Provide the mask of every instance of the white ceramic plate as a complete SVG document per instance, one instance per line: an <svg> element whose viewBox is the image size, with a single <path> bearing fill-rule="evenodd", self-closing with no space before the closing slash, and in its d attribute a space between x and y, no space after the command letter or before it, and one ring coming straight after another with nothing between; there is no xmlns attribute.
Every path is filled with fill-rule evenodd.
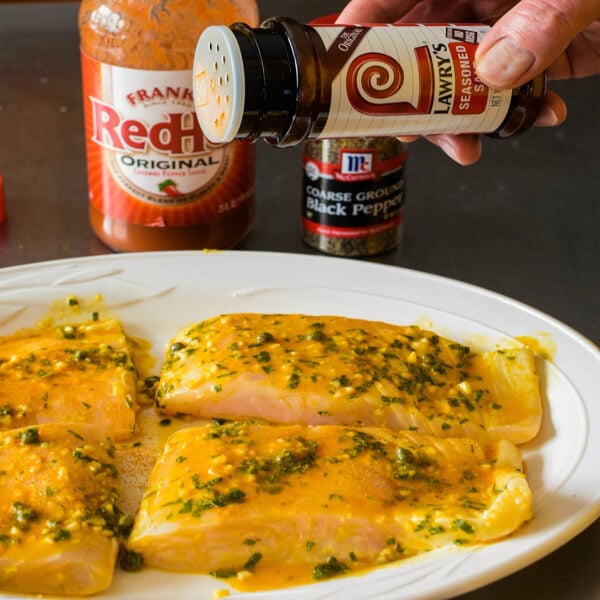
<svg viewBox="0 0 600 600"><path fill-rule="evenodd" d="M299 312L375 319L400 324L416 323L429 326L440 333L483 349L512 336L530 335L555 345L554 360L540 363L545 400L545 416L542 430L536 440L523 448L534 499L535 518L511 538L488 546L434 553L386 566L364 575L341 578L307 586L247 595L232 592L233 597L276 600L345 599L441 599L463 593L501 578L541 558L574 537L600 515L600 497L597 463L600 452L600 353L594 345L563 324L523 304L470 285L401 268L350 260L302 255L241 252L176 252L112 255L48 262L0 270L0 335L33 323L45 312L51 300L74 294L87 297L100 292L131 335L148 339L159 362L168 339L182 326L224 312ZM213 590L228 588L226 582L202 576L177 575L150 570L133 574L117 573L112 587L100 598L179 599L209 599Z"/></svg>

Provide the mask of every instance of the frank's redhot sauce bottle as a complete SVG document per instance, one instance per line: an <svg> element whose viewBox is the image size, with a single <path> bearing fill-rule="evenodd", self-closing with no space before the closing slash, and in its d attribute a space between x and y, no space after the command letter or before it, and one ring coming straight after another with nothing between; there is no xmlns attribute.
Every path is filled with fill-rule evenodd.
<svg viewBox="0 0 600 600"><path fill-rule="evenodd" d="M79 13L86 141L88 168L90 221L97 236L111 248L120 251L216 248L231 248L244 237L251 227L254 201L254 150L251 145L238 142L228 144L214 143L205 137L195 117L192 93L192 71L194 51L198 37L207 26L242 21L257 25L258 15L255 0L218 0L211 2L196 0L82 0Z"/></svg>
<svg viewBox="0 0 600 600"><path fill-rule="evenodd" d="M474 63L476 47L490 27L483 25L458 24L414 25L305 25L286 18L274 17L255 29L241 23L226 27L208 27L198 40L194 68L194 93L197 115L205 135L213 142L225 142L238 138L264 138L270 143L280 146L296 145L306 139L411 135L476 132L502 139L523 132L534 123L545 89L545 75L540 76L514 90L490 89L479 80ZM223 77L227 77L227 86L215 94L215 84Z"/></svg>

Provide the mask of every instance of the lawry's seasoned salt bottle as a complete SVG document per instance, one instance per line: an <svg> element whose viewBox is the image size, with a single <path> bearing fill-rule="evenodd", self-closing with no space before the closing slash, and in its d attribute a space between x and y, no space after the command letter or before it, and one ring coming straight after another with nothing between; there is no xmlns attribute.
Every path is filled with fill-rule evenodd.
<svg viewBox="0 0 600 600"><path fill-rule="evenodd" d="M112 249L123 251L218 248L231 248L248 233L253 219L254 197L254 147L238 142L225 145L211 143L203 134L196 120L192 95L192 69L195 46L201 33L207 26L228 24L239 20L258 25L258 11L254 0L82 0L79 14L89 192L89 212L91 224L98 237Z"/></svg>
<svg viewBox="0 0 600 600"><path fill-rule="evenodd" d="M541 75L513 91L488 88L478 79L473 59L478 44L490 27L483 25L453 24L435 25L304 25L283 17L274 17L255 29L241 22L228 27L209 27L199 38L194 63L194 97L199 122L206 136L214 142L260 138L279 146L295 145L306 139L411 135L476 132L502 139L523 132L533 124L545 92L545 76ZM227 86L215 94L215 81L226 74Z"/></svg>

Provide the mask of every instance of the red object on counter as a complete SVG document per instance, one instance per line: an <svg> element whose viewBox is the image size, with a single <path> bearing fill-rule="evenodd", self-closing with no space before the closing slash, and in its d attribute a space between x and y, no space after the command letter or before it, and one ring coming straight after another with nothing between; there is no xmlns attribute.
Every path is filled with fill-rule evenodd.
<svg viewBox="0 0 600 600"><path fill-rule="evenodd" d="M0 223L4 222L6 218L5 204L4 183L2 174L0 174Z"/></svg>

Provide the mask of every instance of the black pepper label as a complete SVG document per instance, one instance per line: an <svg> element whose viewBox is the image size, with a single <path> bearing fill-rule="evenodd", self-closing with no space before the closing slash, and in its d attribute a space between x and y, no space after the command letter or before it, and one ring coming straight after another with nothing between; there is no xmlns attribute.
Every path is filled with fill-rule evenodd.
<svg viewBox="0 0 600 600"><path fill-rule="evenodd" d="M304 168L303 185L303 226L308 237L307 242L327 251L322 243L315 244L314 236L328 238L332 243L332 253L351 255L372 254L391 249L397 242L396 230L404 218L405 191L404 166L406 151L397 139L352 139L346 140L326 140L306 143L303 161ZM343 240L350 240L349 248L335 248L336 240L343 246ZM369 247L360 247L361 241L367 243ZM382 236L378 243L377 236Z"/></svg>

